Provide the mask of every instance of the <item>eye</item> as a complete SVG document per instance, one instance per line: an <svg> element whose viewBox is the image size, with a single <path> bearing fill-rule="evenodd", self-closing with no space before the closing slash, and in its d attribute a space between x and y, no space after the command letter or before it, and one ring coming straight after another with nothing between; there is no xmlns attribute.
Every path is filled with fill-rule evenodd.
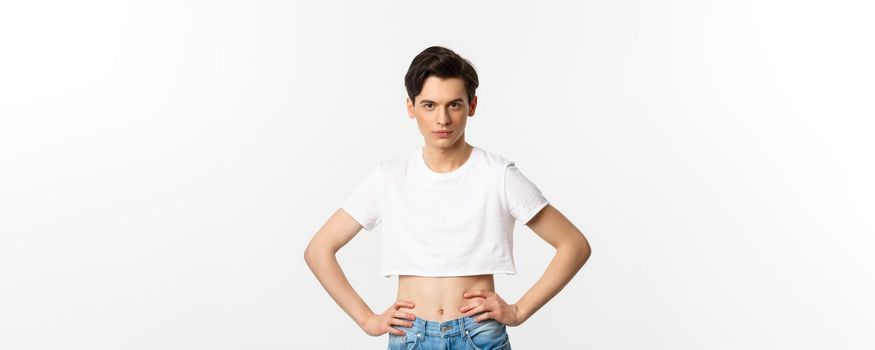
<svg viewBox="0 0 875 350"><path fill-rule="evenodd" d="M452 107L453 105L455 109L456 107L456 106L460 105L459 104L455 102L451 103Z"/></svg>
<svg viewBox="0 0 875 350"><path fill-rule="evenodd" d="M432 106L432 104L431 103L427 103L425 104L426 108L431 108Z"/></svg>

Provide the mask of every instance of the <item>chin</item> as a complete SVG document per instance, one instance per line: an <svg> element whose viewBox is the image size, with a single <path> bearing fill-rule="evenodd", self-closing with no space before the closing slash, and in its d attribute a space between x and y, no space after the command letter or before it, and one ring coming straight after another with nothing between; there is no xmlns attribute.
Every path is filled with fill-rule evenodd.
<svg viewBox="0 0 875 350"><path fill-rule="evenodd" d="M431 142L436 146L445 147L449 147L455 145L460 142L460 139L438 139Z"/></svg>

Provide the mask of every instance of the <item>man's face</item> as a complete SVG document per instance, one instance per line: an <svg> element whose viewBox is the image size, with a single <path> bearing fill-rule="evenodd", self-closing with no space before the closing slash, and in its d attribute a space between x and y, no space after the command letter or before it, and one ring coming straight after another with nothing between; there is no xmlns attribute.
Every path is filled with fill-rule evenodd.
<svg viewBox="0 0 875 350"><path fill-rule="evenodd" d="M415 104L407 97L407 105L409 118L415 118L420 132L424 138L426 143L439 148L448 148L462 146L464 142L464 134L467 118L474 115L476 106L477 96L469 103L467 99L467 92L462 78L452 78L444 79L434 76L429 76L425 81L420 94L415 97ZM449 133L440 133L436 131L449 131ZM462 144L457 145L461 139Z"/></svg>

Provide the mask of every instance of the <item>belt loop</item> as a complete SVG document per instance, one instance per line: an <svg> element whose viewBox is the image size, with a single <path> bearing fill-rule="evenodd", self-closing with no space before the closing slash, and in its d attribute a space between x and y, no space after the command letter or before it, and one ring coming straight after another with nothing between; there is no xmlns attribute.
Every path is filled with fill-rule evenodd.
<svg viewBox="0 0 875 350"><path fill-rule="evenodd" d="M424 319L423 318L423 322L422 329L417 332L423 333L427 333L426 332L428 328L428 321ZM424 336L424 335L425 334L421 335Z"/></svg>

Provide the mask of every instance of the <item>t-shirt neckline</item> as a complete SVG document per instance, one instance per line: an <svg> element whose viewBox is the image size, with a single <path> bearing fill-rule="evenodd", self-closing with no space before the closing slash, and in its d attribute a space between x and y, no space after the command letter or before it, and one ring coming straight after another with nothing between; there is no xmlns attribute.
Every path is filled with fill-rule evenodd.
<svg viewBox="0 0 875 350"><path fill-rule="evenodd" d="M457 168L448 172L437 172L429 168L424 158L424 150L425 146L420 146L413 151L413 155L420 167L427 176L434 179L446 179L455 177L467 172L474 162L478 160L480 152L479 147L472 145L472 151L467 160Z"/></svg>

